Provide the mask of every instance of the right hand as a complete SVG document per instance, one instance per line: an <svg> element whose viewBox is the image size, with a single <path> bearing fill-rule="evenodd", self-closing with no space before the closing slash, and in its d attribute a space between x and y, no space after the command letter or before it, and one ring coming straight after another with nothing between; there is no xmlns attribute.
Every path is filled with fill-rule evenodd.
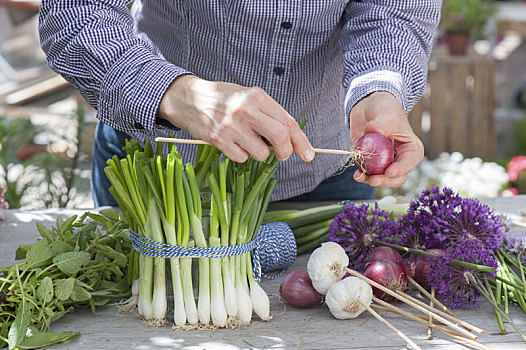
<svg viewBox="0 0 526 350"><path fill-rule="evenodd" d="M191 75L185 75L175 79L165 93L160 103L158 114L160 118L166 119L179 128L186 129L195 138L209 142L235 162L242 163L246 161L249 155L260 161L265 160L269 154L269 147L258 135L262 136L273 147L276 157L280 160L287 160L294 151L303 161L310 162L314 157L314 151L309 141L296 122L278 103L260 88L254 87L247 88L233 83L207 81Z"/></svg>

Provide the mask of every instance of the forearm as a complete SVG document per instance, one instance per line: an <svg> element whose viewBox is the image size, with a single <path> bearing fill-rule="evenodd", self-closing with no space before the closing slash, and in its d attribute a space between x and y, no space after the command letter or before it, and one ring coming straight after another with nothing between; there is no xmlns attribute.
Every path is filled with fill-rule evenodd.
<svg viewBox="0 0 526 350"><path fill-rule="evenodd" d="M401 1L379 0L365 0L361 2L351 2L347 7L346 12L347 20L342 31L342 47L344 51L344 86L347 90L346 101L347 117L351 109L359 100L375 91L387 91L394 95L401 103L407 114L421 96L424 90L427 73L427 68L433 37L439 20L441 0L411 0Z"/></svg>
<svg viewBox="0 0 526 350"><path fill-rule="evenodd" d="M133 22L125 0L42 0L39 24L42 49L46 52L48 65L76 87L89 104L98 110L98 117L105 123L122 131L141 130L152 135L157 127L156 116L161 98L171 82L177 77L188 72L164 60L147 42L133 35Z"/></svg>

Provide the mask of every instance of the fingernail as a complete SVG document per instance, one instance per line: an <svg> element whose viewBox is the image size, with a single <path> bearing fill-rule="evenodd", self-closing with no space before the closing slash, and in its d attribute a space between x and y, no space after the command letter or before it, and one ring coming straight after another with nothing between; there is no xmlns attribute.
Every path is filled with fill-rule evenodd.
<svg viewBox="0 0 526 350"><path fill-rule="evenodd" d="M309 149L303 153L303 157L305 161L309 162L313 160L315 155L313 151Z"/></svg>

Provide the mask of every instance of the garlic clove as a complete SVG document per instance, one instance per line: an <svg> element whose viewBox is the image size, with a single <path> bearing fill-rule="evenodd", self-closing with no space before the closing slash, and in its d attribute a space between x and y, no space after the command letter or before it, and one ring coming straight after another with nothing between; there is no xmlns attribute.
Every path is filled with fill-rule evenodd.
<svg viewBox="0 0 526 350"><path fill-rule="evenodd" d="M333 284L342 279L345 274L344 268L348 266L349 262L349 259L343 248L338 244L334 242L326 242L312 252L307 265L308 274L312 281L313 286L318 293L322 294L326 294L329 289Z"/></svg>
<svg viewBox="0 0 526 350"><path fill-rule="evenodd" d="M367 309L362 305L371 305L373 295L371 286L366 282L355 277L347 277L331 286L326 295L326 303L333 316L338 319L352 319L357 317L364 311Z"/></svg>

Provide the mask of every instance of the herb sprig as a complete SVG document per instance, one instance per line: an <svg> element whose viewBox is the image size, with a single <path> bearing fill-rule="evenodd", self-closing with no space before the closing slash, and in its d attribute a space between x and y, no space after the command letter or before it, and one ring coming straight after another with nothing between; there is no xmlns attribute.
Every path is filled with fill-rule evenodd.
<svg viewBox="0 0 526 350"><path fill-rule="evenodd" d="M16 251L16 260L24 260L14 265L0 270L0 348L7 346L11 348L32 349L57 343L69 339L79 332L57 333L49 333L50 324L73 310L75 306L90 306L94 313L96 307L130 295L130 286L126 278L128 257L132 248L129 238L128 227L119 217L118 211L106 210L99 213L85 213L79 217L75 215L66 219L58 216L55 227L49 229L37 222L37 228L42 238L33 244L22 244Z"/></svg>

